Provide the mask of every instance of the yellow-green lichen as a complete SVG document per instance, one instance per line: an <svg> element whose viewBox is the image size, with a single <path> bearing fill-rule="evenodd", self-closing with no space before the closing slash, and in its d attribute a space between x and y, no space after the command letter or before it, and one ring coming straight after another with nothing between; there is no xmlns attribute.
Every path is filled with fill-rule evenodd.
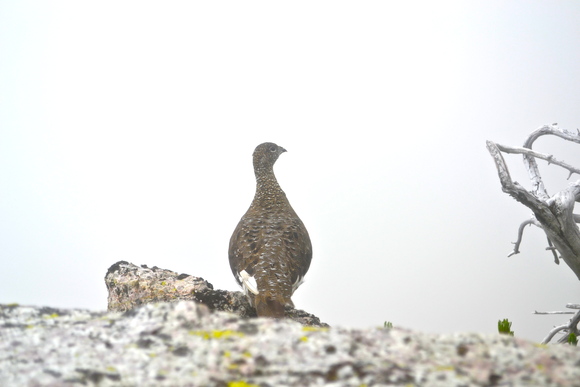
<svg viewBox="0 0 580 387"><path fill-rule="evenodd" d="M250 384L244 381L231 381L226 385L229 387L259 387L259 386L254 384Z"/></svg>
<svg viewBox="0 0 580 387"><path fill-rule="evenodd" d="M189 334L192 335L199 336L205 339L226 339L232 337L242 337L245 335L241 332L229 330L214 330L212 331L189 331Z"/></svg>
<svg viewBox="0 0 580 387"><path fill-rule="evenodd" d="M452 371L454 370L454 366L450 365L439 365L435 367L435 371Z"/></svg>

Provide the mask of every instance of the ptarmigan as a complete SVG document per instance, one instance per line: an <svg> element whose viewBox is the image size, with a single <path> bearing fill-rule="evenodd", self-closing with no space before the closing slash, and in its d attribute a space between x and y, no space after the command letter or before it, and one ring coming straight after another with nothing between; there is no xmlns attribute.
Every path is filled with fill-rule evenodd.
<svg viewBox="0 0 580 387"><path fill-rule="evenodd" d="M291 296L301 283L310 266L312 255L312 248L309 235L303 223L291 206L285 194L279 185L273 171L273 167L280 154L287 150L273 143L266 142L257 146L253 154L253 163L256 180L256 192L249 209L241 219L233 233L229 246L229 260L231 269L237 281L242 287L260 317L270 317L279 318L284 317L284 309L286 305L293 306Z"/></svg>

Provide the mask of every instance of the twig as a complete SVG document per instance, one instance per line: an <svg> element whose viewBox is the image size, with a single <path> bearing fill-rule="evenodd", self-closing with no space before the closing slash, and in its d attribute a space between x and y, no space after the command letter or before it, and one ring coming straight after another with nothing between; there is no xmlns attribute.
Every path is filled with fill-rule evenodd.
<svg viewBox="0 0 580 387"><path fill-rule="evenodd" d="M553 244L549 237L547 237L549 247L545 249L547 250L551 250L553 254L555 264L559 265L560 263L557 250L555 246Z"/></svg>
<svg viewBox="0 0 580 387"><path fill-rule="evenodd" d="M535 312L532 314L545 315L551 314L549 315L556 314L575 314L574 312L560 311L554 311L542 312L534 311Z"/></svg>

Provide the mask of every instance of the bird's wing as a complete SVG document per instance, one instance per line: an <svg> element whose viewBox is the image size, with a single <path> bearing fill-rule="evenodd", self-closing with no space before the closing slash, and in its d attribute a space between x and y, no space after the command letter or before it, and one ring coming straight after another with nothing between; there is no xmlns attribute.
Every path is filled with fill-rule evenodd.
<svg viewBox="0 0 580 387"><path fill-rule="evenodd" d="M229 257L230 267L239 285L242 286L242 278L240 272L245 271L252 278L255 273L255 267L258 262L260 256L260 252L263 248L264 242L263 234L264 230L260 223L256 219L252 218L243 217L238 224L231 237L229 248Z"/></svg>
<svg viewBox="0 0 580 387"><path fill-rule="evenodd" d="M292 293L302 284L304 277L309 269L312 257L312 247L309 235L302 221L297 216L287 223L282 236L283 242L286 248L286 252L289 256L290 268L290 277L292 285Z"/></svg>

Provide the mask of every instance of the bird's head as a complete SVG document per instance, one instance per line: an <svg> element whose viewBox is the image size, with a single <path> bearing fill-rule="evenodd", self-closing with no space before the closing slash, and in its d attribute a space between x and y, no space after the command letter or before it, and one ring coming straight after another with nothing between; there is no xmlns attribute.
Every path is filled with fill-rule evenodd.
<svg viewBox="0 0 580 387"><path fill-rule="evenodd" d="M274 143L269 142L265 142L257 146L253 154L253 160L254 168L256 172L260 170L268 170L272 169L274 164L278 158L282 153L286 152L286 149Z"/></svg>

